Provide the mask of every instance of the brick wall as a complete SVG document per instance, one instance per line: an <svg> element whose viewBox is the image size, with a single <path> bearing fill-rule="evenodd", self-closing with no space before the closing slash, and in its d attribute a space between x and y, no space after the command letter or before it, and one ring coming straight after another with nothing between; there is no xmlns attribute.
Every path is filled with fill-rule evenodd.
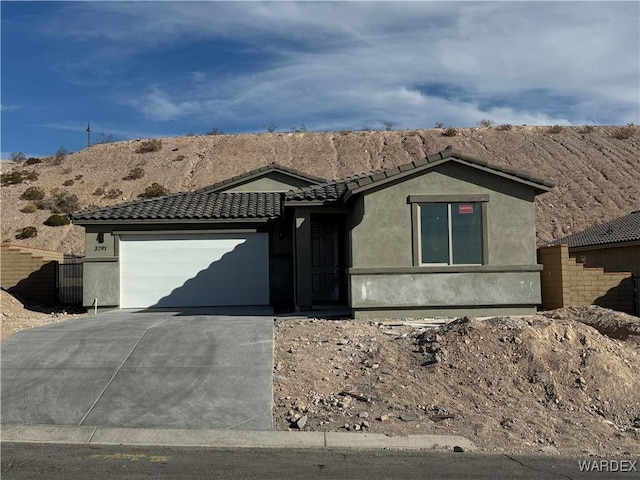
<svg viewBox="0 0 640 480"><path fill-rule="evenodd" d="M0 247L0 274L2 288L26 301L46 305L52 305L57 303L56 286L56 262L62 262L64 257L63 253L53 251L20 246L3 243Z"/></svg>
<svg viewBox="0 0 640 480"><path fill-rule="evenodd" d="M574 259L569 257L567 244L548 247L541 247L538 251L538 260L544 266L541 275L541 284L543 303L541 307L545 310L570 306L591 305L593 304L612 309L629 313L634 313L634 289L632 276L631 272L606 272L601 268L586 268Z"/></svg>

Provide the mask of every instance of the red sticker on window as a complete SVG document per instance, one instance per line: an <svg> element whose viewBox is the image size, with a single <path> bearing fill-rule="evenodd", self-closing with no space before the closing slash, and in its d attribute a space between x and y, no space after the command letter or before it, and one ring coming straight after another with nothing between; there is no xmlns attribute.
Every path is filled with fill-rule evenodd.
<svg viewBox="0 0 640 480"><path fill-rule="evenodd" d="M458 213L461 214L473 214L474 205L472 204L459 204L458 207Z"/></svg>

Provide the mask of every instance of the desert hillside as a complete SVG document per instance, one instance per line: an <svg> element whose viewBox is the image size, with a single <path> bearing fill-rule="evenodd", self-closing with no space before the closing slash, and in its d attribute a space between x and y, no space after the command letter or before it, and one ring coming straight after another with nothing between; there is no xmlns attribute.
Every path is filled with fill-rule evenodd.
<svg viewBox="0 0 640 480"><path fill-rule="evenodd" d="M541 127L515 126L511 128L491 127L456 129L453 136L444 136L444 129L381 131L278 133L191 136L161 139L159 150L138 154L144 140L120 142L96 145L71 154L57 162L50 158L38 164L28 165L3 162L2 174L23 170L37 173L38 179L2 187L2 241L79 254L84 254L83 228L71 225L53 227L42 225L52 212L37 209L32 213L21 212L31 201L19 199L28 187L40 187L48 197L54 189L61 189L78 197L80 208L101 207L134 199L154 181L175 192L198 188L258 167L274 162L329 179L380 168L387 168L432 154L450 145L468 154L528 171L555 181L558 185L553 191L537 198L537 236L540 244L582 229L596 222L606 221L640 208L640 127ZM16 239L17 230L30 226L37 227L37 236L20 240ZM138 178L125 180L135 167Z"/></svg>

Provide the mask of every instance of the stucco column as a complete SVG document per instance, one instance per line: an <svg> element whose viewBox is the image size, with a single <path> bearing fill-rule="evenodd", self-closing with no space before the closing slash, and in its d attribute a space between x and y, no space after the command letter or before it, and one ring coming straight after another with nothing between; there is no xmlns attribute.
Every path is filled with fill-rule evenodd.
<svg viewBox="0 0 640 480"><path fill-rule="evenodd" d="M296 208L294 216L295 254L295 303L297 311L311 309L312 303L311 266L312 261L311 256L311 236L310 213L307 209Z"/></svg>

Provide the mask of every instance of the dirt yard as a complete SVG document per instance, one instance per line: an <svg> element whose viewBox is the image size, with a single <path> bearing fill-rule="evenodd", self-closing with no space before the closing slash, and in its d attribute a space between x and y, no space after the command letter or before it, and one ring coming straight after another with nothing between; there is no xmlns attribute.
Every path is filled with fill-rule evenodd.
<svg viewBox="0 0 640 480"><path fill-rule="evenodd" d="M3 340L13 334L25 329L41 326L74 318L85 316L84 314L75 313L71 313L61 309L49 310L35 306L30 306L27 308L18 300L4 290L0 290L0 339Z"/></svg>
<svg viewBox="0 0 640 480"><path fill-rule="evenodd" d="M361 431L395 435L418 434L451 434L467 436L485 452L588 454L640 454L640 319L596 307L582 307L558 310L531 317L511 317L480 320L469 318L459 319L443 327L427 329L394 322L366 322L319 320L281 320L277 321L274 385L276 427L280 430L297 429L320 431ZM595 328L617 337L612 338L602 334Z"/></svg>
<svg viewBox="0 0 640 480"><path fill-rule="evenodd" d="M486 319L461 318L440 328L425 328L419 319L402 319L379 322L315 319L277 319L275 332L274 413L277 430L377 432L392 435L425 434L449 434L466 436L485 452L615 455L640 455L640 318L596 307L571 307L528 317L509 317ZM62 312L46 312L29 310L5 291L1 291L1 339L21 330L81 316Z"/></svg>

